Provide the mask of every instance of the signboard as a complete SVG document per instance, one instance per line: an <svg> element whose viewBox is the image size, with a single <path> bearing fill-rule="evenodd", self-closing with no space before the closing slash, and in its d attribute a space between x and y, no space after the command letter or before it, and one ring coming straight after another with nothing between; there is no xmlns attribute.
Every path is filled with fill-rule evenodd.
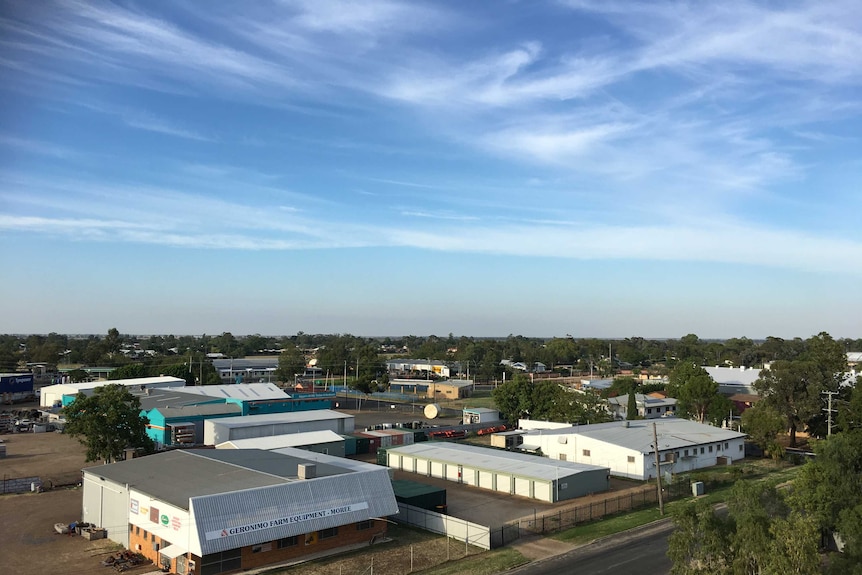
<svg viewBox="0 0 862 575"><path fill-rule="evenodd" d="M368 509L368 502L360 502L360 503L302 513L271 520L225 528L206 532L206 540L210 540L234 536L256 531L287 525L295 524L322 518L330 517L356 511Z"/></svg>

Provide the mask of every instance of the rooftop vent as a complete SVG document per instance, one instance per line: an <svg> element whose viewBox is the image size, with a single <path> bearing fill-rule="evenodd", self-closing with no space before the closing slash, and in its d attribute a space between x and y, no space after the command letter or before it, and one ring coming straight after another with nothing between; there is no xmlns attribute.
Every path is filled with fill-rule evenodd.
<svg viewBox="0 0 862 575"><path fill-rule="evenodd" d="M316 464L299 464L297 474L299 479L311 479L316 477Z"/></svg>

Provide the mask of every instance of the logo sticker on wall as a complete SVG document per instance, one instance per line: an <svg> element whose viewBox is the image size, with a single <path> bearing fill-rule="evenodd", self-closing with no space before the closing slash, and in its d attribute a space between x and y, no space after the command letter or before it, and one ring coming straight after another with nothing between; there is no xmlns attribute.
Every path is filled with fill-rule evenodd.
<svg viewBox="0 0 862 575"><path fill-rule="evenodd" d="M130 511L135 514L139 514L139 501L135 499L130 499Z"/></svg>
<svg viewBox="0 0 862 575"><path fill-rule="evenodd" d="M160 516L160 520L162 525L166 526L168 525L170 521L169 518L166 514L163 514Z"/></svg>

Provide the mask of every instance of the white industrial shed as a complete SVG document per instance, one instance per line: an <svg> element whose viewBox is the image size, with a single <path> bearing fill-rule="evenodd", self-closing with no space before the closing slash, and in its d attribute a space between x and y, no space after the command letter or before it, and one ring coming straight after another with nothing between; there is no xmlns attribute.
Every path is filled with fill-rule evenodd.
<svg viewBox="0 0 862 575"><path fill-rule="evenodd" d="M184 379L168 376L158 376L160 377L137 378L51 385L41 388L40 406L49 408L58 405L63 405L63 396L73 397L82 392L86 395L92 395L96 388L108 385L121 385L131 388L141 389L152 388L174 388L183 387L187 384Z"/></svg>
<svg viewBox="0 0 862 575"><path fill-rule="evenodd" d="M204 424L204 445L214 445L235 440L313 431L329 430L340 435L351 434L354 430L354 416L331 410L311 410L285 413L241 416L206 420Z"/></svg>
<svg viewBox="0 0 862 575"><path fill-rule="evenodd" d="M729 464L744 457L744 434L684 419L661 418L653 420L636 420L570 427L562 429L547 429L533 431L524 436L524 444L539 446L543 454L554 459L608 467L612 475L642 480L656 477L655 452L653 445L653 424L658 438L660 464L663 472L680 473L721 464Z"/></svg>
<svg viewBox="0 0 862 575"><path fill-rule="evenodd" d="M330 430L303 432L263 437L234 440L215 445L217 449L253 449L274 450L289 447L299 448L303 449L341 457L345 457L345 441L343 437Z"/></svg>
<svg viewBox="0 0 862 575"><path fill-rule="evenodd" d="M109 539L141 553L165 570L177 573L209 575L259 568L273 563L298 562L369 545L385 535L387 523L379 519L399 512L386 468L352 461L350 466L339 464L348 460L333 457L321 462L309 456L326 457L296 449L285 453L259 450L202 450L173 450L83 470L82 520L105 528Z"/></svg>
<svg viewBox="0 0 862 575"><path fill-rule="evenodd" d="M388 467L504 493L552 502L574 498L609 489L609 470L605 467L561 461L552 461L540 457L468 445L439 442L424 442L407 446L389 448L385 454Z"/></svg>

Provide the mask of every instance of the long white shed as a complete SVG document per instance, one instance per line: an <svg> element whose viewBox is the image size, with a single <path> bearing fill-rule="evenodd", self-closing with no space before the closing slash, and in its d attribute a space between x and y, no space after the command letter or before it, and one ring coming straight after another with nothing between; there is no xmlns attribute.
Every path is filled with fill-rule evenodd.
<svg viewBox="0 0 862 575"><path fill-rule="evenodd" d="M499 492L551 502L575 498L609 489L609 469L605 467L553 460L541 457L475 446L442 442L423 442L418 444L389 448L386 452L386 462L388 467L418 474L447 480Z"/></svg>
<svg viewBox="0 0 862 575"><path fill-rule="evenodd" d="M354 416L332 410L310 410L285 413L241 416L212 419L204 421L204 445L216 445L229 441L313 431L323 431L328 430L340 435L351 434L354 430Z"/></svg>

